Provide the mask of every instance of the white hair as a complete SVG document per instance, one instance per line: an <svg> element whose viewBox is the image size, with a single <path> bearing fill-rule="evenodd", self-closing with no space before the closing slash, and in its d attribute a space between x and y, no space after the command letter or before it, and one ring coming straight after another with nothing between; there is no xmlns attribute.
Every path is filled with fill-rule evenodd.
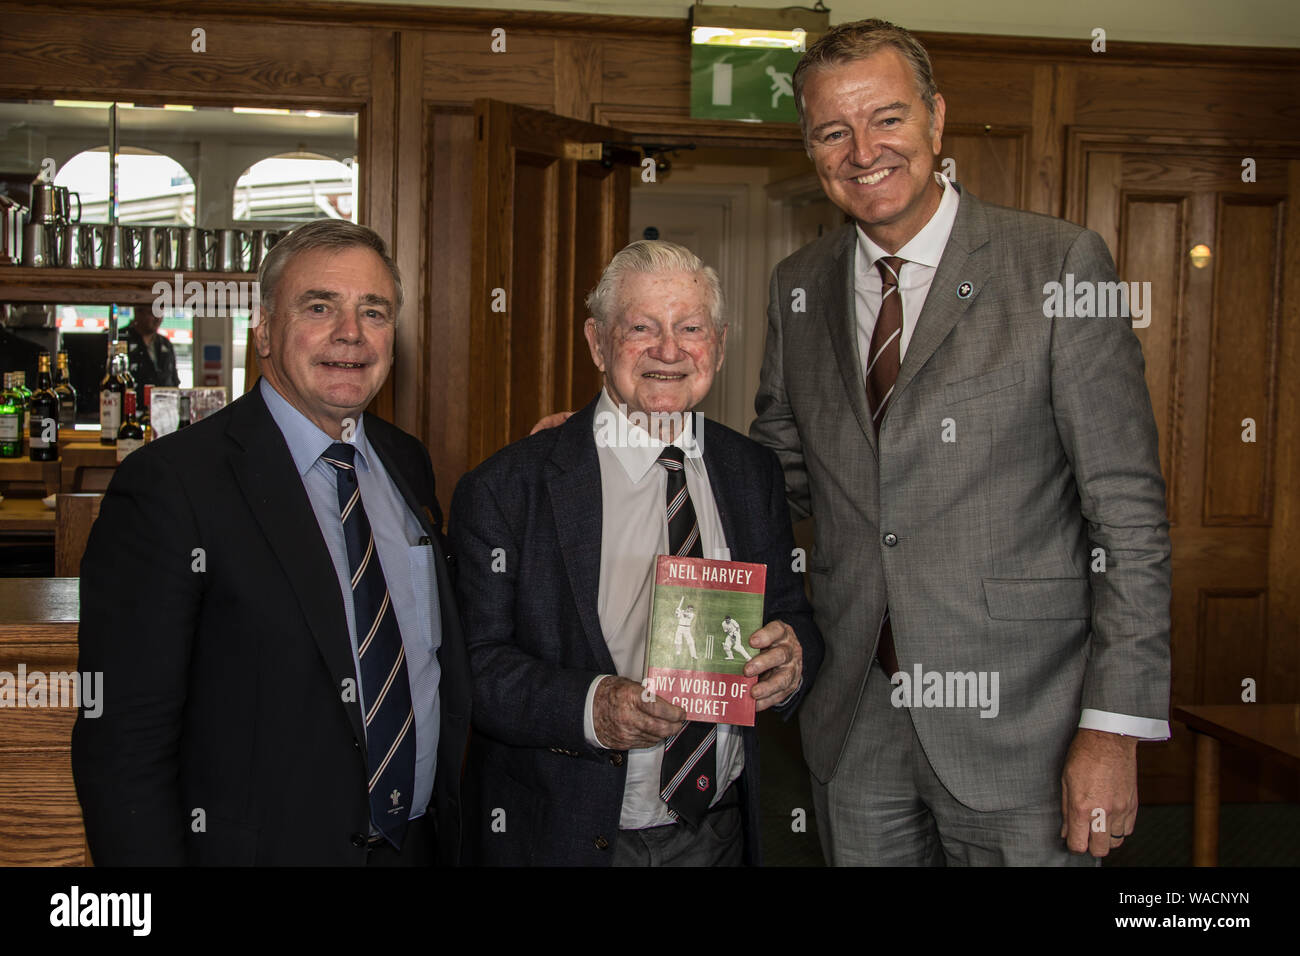
<svg viewBox="0 0 1300 956"><path fill-rule="evenodd" d="M639 240L629 244L615 255L605 269L596 287L587 296L585 302L590 315L595 319L598 327L605 328L609 319L617 315L621 306L620 293L622 280L630 273L651 274L679 272L702 276L704 282L710 319L715 333L720 335L724 324L722 291L717 273L690 250L678 244L662 240Z"/></svg>

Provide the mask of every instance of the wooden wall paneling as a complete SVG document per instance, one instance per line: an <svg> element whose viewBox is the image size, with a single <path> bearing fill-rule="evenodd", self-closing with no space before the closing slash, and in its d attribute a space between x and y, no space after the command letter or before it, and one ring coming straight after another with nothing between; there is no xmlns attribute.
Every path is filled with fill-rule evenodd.
<svg viewBox="0 0 1300 956"><path fill-rule="evenodd" d="M946 102L945 124L960 124L970 126L989 126L995 129L1010 127L1025 128L1033 115L1035 77L1034 64L1025 60L987 57L981 54L956 56L945 53L931 54L937 87Z"/></svg>
<svg viewBox="0 0 1300 956"><path fill-rule="evenodd" d="M423 436L431 454L441 502L446 508L457 480L469 467L470 374L471 200L474 191L475 119L470 107L429 106L426 110L427 167L424 271L426 346L416 370L427 413Z"/></svg>
<svg viewBox="0 0 1300 956"><path fill-rule="evenodd" d="M1119 223L1121 208L1116 185L1122 181L1121 166L1121 157L1112 153L1088 152L1080 158L1085 171L1085 193L1086 213L1076 220L1099 234L1106 243L1114 260L1120 262L1120 238Z"/></svg>
<svg viewBox="0 0 1300 956"><path fill-rule="evenodd" d="M609 106L640 106L653 105L669 115L689 116L690 96L690 48L687 27L683 21L681 39L647 38L625 38L616 43L602 44L602 104Z"/></svg>
<svg viewBox="0 0 1300 956"><path fill-rule="evenodd" d="M1267 595L1263 589L1202 588L1199 593L1197 686L1194 700L1201 704L1241 704L1244 677L1262 681L1265 670L1265 653L1263 637L1267 624Z"/></svg>
<svg viewBox="0 0 1300 956"><path fill-rule="evenodd" d="M1300 589L1300 389L1295 386L1300 380L1300 268L1300 218L1295 201L1300 197L1300 158L1278 162L1287 183L1288 206L1283 241L1281 289L1277 381L1283 384L1277 394L1276 448L1274 470L1275 499L1268 558L1269 610L1268 671L1277 684L1277 701L1300 701Z"/></svg>
<svg viewBox="0 0 1300 956"><path fill-rule="evenodd" d="M561 207L571 206L572 194L561 196L562 186L571 186L572 172L562 178L559 158L516 148L514 160L513 246L511 280L507 287L508 350L503 356L508 365L507 441L522 437L554 398L556 372L553 346L557 321L556 308L560 248L568 244L559 232L562 227L572 228L572 212L561 217Z"/></svg>
<svg viewBox="0 0 1300 956"><path fill-rule="evenodd" d="M478 30L446 30L423 34L421 81L425 99L442 103L469 103L477 99L493 99L550 111L555 105L556 43L550 36L506 29L506 48L504 52L492 52L491 27Z"/></svg>
<svg viewBox="0 0 1300 956"><path fill-rule="evenodd" d="M1117 269L1122 281L1150 282L1150 296L1144 303L1150 325L1134 330L1141 343L1146 366L1145 375L1160 440L1160 458L1171 522L1174 517L1178 475L1173 452L1178 447L1180 419L1178 415L1175 384L1178 378L1178 344L1182 307L1181 296L1186 230L1187 198L1180 195L1153 195L1125 190L1122 200L1121 226L1122 244Z"/></svg>
<svg viewBox="0 0 1300 956"><path fill-rule="evenodd" d="M1220 196L1216 249L1216 281L1209 380L1211 412L1208 416L1204 520L1209 525L1268 525L1271 520L1272 477L1270 452L1275 443L1273 398L1275 389L1278 289L1281 266L1282 197L1264 197L1249 200L1235 196ZM1243 441L1243 421L1249 417L1256 423L1256 441Z"/></svg>
<svg viewBox="0 0 1300 956"><path fill-rule="evenodd" d="M1257 136L1300 126L1300 100L1279 95L1287 86L1294 91L1298 78L1293 65L1287 72L1257 71L1250 65L1250 52L1243 52L1240 68L1231 70L1210 70L1188 66L1122 66L1103 62L1074 69L1077 93L1073 120L1081 125L1096 127L1125 127L1150 133L1190 133Z"/></svg>
<svg viewBox="0 0 1300 956"><path fill-rule="evenodd" d="M501 368L509 346L509 314L492 310L498 288L504 291L509 306L513 243L506 240L513 227L514 162L510 151L511 115L507 105L493 100L475 101L475 149L473 194L471 273L469 301L470 327L470 370L467 466L472 468L504 444L509 370Z"/></svg>
<svg viewBox="0 0 1300 956"><path fill-rule="evenodd" d="M1275 616L1270 563L1282 564L1258 479L1272 480L1270 449L1284 447L1273 437L1262 450L1242 445L1239 402L1265 406L1260 416L1273 424L1277 391L1278 274L1286 253L1280 231L1283 197L1291 199L1282 158L1295 149L1279 143L1245 144L1222 138L1076 129L1069 132L1067 203L1086 223L1119 241L1117 261L1122 280L1152 282L1152 325L1138 331L1147 361L1148 381L1161 431L1161 456L1173 516L1172 695L1177 703L1240 700L1240 679L1249 676L1295 700L1294 628L1287 639L1270 634L1269 619ZM1186 800L1190 789L1192 751L1186 727L1177 726L1170 742L1142 747L1141 786L1152 800ZM1294 799L1298 783L1257 761L1232 756L1224 758L1224 792L1227 799ZM1205 503L1235 491L1242 504L1215 521ZM1192 269L1186 250L1199 241L1212 248L1210 267ZM1241 181L1241 155L1258 157L1259 182ZM1275 668L1270 654L1280 644L1285 647L1283 669ZM1278 418L1270 435L1286 429Z"/></svg>
<svg viewBox="0 0 1300 956"><path fill-rule="evenodd" d="M950 159L955 162L955 180L983 201L1015 208L1025 208L1030 197L1026 158L1028 131L1023 129L999 129L954 125L945 128L942 145L941 164Z"/></svg>
<svg viewBox="0 0 1300 956"><path fill-rule="evenodd" d="M1177 473L1171 477L1173 496L1170 504L1171 534L1176 552L1204 561L1208 569L1214 562L1213 550L1201 527L1206 474L1207 434L1203 424L1209 416L1209 370L1211 365L1213 310L1217 272L1213 260L1203 268L1187 267L1182 292L1181 340L1177 360L1174 415L1178 442L1172 462ZM1218 197L1208 192L1190 192L1188 196L1188 228L1183 256L1196 244L1205 244L1214 249ZM1184 523L1187 532L1184 537L1179 525Z"/></svg>
<svg viewBox="0 0 1300 956"><path fill-rule="evenodd" d="M427 362L427 317L426 285L420 280L428 258L425 207L428 195L426 183L424 105L420 91L423 39L408 32L393 36L394 62L385 79L393 86L391 99L381 111L377 95L373 114L386 113L393 132L384 143L390 149L388 167L391 185L387 191L392 253L403 280L405 303L396 332L394 369L390 377L391 419L400 427L422 438L426 435L426 408L422 369Z"/></svg>
<svg viewBox="0 0 1300 956"><path fill-rule="evenodd" d="M1063 195L1061 187L1064 181L1065 153L1066 145L1064 131L1074 124L1073 107L1075 93L1073 72L1058 64L1035 63L1033 69L1033 94L1028 153L1030 167L1026 176L1028 193L1024 208L1040 213L1057 216L1063 215Z"/></svg>
<svg viewBox="0 0 1300 956"><path fill-rule="evenodd" d="M404 280L409 273L404 268L396 232L397 187L396 168L398 104L394 78L398 68L397 34L376 30L369 37L370 58L374 74L371 85L371 96L358 119L358 162L362 175L359 199L360 210L359 221L374 230L387 244L389 253L397 263ZM396 421L396 396L404 355L403 340L408 325L399 316L395 344L395 362L389 376L368 407L369 412L391 422ZM411 296L408 281L403 282L403 291L409 303ZM412 310L407 306L402 312L409 316ZM412 304L418 308L418 299Z"/></svg>
<svg viewBox="0 0 1300 956"><path fill-rule="evenodd" d="M603 52L601 44L592 43L588 37L561 37L554 40L554 112L560 115L588 121L592 120L592 105L603 101Z"/></svg>
<svg viewBox="0 0 1300 956"><path fill-rule="evenodd" d="M200 104L284 106L287 101L319 104L321 108L352 108L369 97L372 77L368 36L326 26L300 25L293 28L291 44L280 30L269 30L256 20L234 21L193 10L177 18L136 18L110 15L66 16L32 15L30 9L26 15L7 15L0 39L0 98L49 98L58 95L100 100L109 95L138 102L160 102L176 98ZM206 52L193 52L191 30L198 26L206 30Z"/></svg>
<svg viewBox="0 0 1300 956"><path fill-rule="evenodd" d="M578 241L574 248L572 294L566 306L570 318L571 340L568 347L570 375L567 393L557 397L555 408L580 408L596 395L603 378L592 360L582 327L588 315L585 305L586 295L595 288L605 267L616 252L625 245L628 229L627 220L630 171L623 166L608 172L592 164L577 164L576 203Z"/></svg>

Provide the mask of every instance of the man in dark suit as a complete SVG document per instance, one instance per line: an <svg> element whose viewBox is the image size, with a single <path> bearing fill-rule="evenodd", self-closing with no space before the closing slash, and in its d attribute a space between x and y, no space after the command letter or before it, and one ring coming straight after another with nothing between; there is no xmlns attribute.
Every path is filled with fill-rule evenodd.
<svg viewBox="0 0 1300 956"><path fill-rule="evenodd" d="M588 302L587 341L605 384L597 398L563 424L512 444L462 479L454 495L450 530L460 564L458 585L475 683L475 726L467 771L468 804L479 814L471 835L484 862L517 865L706 865L759 863L758 752L755 729L687 722L682 708L642 690L655 554L670 553L762 563L767 567L764 627L747 637L758 652L745 666L758 711L775 706L787 718L818 671L822 644L792 562L793 543L780 468L773 455L737 433L688 413L706 394L724 356L725 334L717 276L686 249L666 242L636 242L615 256Z"/></svg>
<svg viewBox="0 0 1300 956"><path fill-rule="evenodd" d="M1048 290L1063 283L1107 299L1118 277L1100 236L1061 220L988 205L935 173L946 113L925 50L909 33L881 20L839 25L810 48L795 72L795 90L810 156L827 196L855 221L784 259L772 274L768 337L751 435L779 454L794 515L815 520L816 545L810 566L817 619L826 636L828 667L802 711L801 730L826 857L833 864L1092 864L1132 832L1136 807L1136 742L1168 737L1170 554L1156 435L1139 343L1122 302L1077 318L1054 312Z"/></svg>
<svg viewBox="0 0 1300 956"><path fill-rule="evenodd" d="M162 317L151 310L138 309L132 322L122 330L128 344L128 367L138 387L142 391L145 385L176 387L180 385L174 349L169 340L160 330Z"/></svg>
<svg viewBox="0 0 1300 956"><path fill-rule="evenodd" d="M421 865L459 862L459 783L470 709L468 672L428 453L415 438L363 411L388 376L401 297L400 278L378 235L352 223L320 220L297 228L269 254L260 274L262 315L252 333L264 376L245 396L194 426L147 445L124 461L108 489L81 566L80 667L103 673L106 692L102 717L79 716L73 735L73 768L92 855L98 864L206 864Z"/></svg>

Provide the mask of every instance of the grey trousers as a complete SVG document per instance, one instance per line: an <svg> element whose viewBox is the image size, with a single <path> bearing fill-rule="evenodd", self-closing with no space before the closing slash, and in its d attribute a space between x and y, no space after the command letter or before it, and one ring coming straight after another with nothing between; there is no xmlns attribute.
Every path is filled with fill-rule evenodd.
<svg viewBox="0 0 1300 956"><path fill-rule="evenodd" d="M812 777L814 804L823 852L829 866L1098 866L1095 857L1070 853L1059 833L1062 820L1058 779L1053 797L1040 804L994 812L980 812L964 806L949 793L935 773L916 734L908 709L891 705L889 679L874 663L846 747L834 776L826 785ZM1059 774L1058 769L1044 767L1044 773Z"/></svg>

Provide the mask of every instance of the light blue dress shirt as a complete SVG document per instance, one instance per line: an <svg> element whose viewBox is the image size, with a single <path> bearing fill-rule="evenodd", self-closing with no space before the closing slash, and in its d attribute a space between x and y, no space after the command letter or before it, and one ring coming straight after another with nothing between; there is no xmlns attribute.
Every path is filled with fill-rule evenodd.
<svg viewBox="0 0 1300 956"><path fill-rule="evenodd" d="M432 543L419 543L425 533L364 434L364 414L359 416L352 442L356 450L354 462L362 498L403 640L416 730L415 790L410 819L422 816L433 794L440 723L439 691L440 665L436 654L441 642L440 608ZM347 621L360 696L358 645L346 544L340 516L335 469L319 457L336 441L298 411L263 378L260 383L261 395L287 443L306 490L336 571ZM367 703L361 700L363 714Z"/></svg>

